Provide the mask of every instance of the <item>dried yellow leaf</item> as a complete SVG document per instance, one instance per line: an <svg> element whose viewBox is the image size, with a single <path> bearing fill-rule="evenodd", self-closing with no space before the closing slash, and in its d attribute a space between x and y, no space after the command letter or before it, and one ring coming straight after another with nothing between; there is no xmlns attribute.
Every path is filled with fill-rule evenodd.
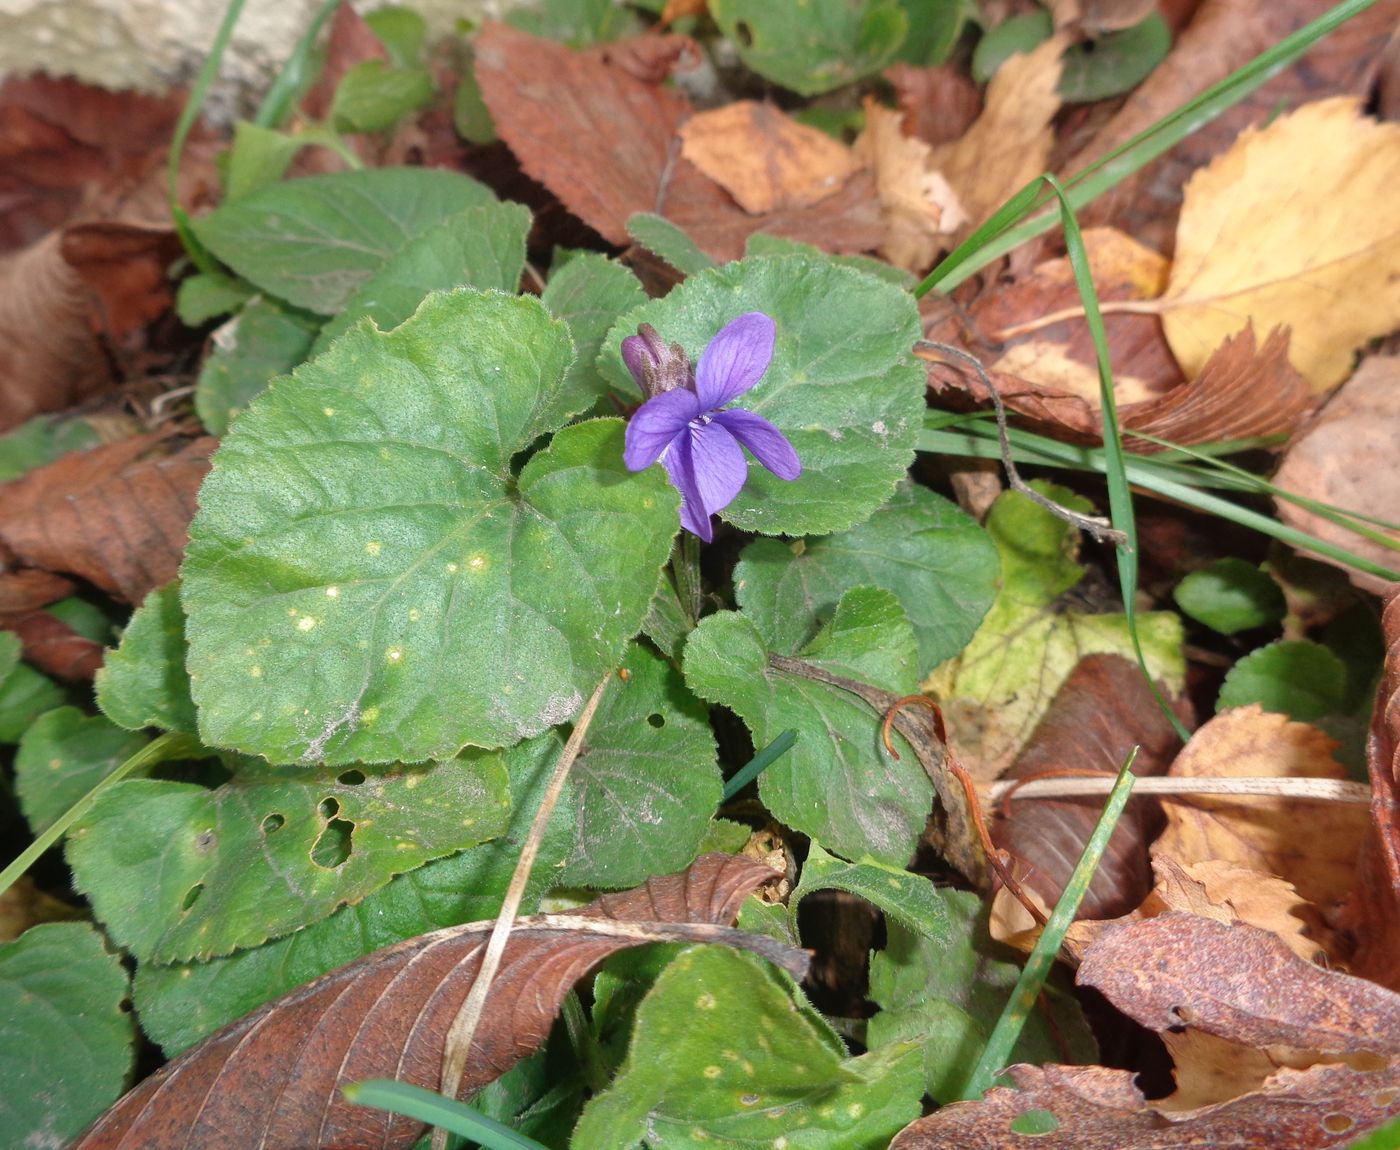
<svg viewBox="0 0 1400 1150"><path fill-rule="evenodd" d="M933 149L932 162L952 186L973 224L980 224L1010 196L1046 170L1053 138L1051 122L1061 106L1057 90L1061 72L1061 55L1070 40L1063 34L1052 37L1027 54L1014 56L1003 63L989 85L984 110L968 131L956 142Z"/></svg>
<svg viewBox="0 0 1400 1150"><path fill-rule="evenodd" d="M1309 104L1261 129L1244 131L1231 150L1194 175L1187 185L1177 235L1176 254L1163 304L1165 334L1187 377L1195 375L1222 341L1251 322L1261 334L1281 324L1291 327L1290 362L1311 382L1315 393L1329 391L1347 378L1358 347L1400 325L1400 127L1362 117L1358 100L1338 97Z"/></svg>
<svg viewBox="0 0 1400 1150"><path fill-rule="evenodd" d="M892 264L912 272L927 271L940 251L949 246L950 235L968 219L947 180L931 166L931 147L919 139L904 134L902 127L903 115L866 98L865 105L865 128L851 148L856 159L873 169L886 235L878 251Z"/></svg>

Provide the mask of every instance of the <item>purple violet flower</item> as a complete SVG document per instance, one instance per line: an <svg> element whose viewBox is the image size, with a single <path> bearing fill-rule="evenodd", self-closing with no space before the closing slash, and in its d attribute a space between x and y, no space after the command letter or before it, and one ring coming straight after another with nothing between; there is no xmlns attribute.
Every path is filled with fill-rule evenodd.
<svg viewBox="0 0 1400 1150"><path fill-rule="evenodd" d="M641 324L636 335L623 340L621 354L632 375L648 398L632 417L626 428L624 462L631 471L641 470L660 460L682 498L681 525L706 542L712 539L710 517L730 504L742 488L749 470L740 445L747 448L762 465L781 479L794 480L802 473L799 457L787 438L769 421L745 409L725 409L725 405L758 384L771 362L775 336L775 322L763 312L750 312L733 319L705 346L693 371L679 344L666 345L652 326Z"/></svg>

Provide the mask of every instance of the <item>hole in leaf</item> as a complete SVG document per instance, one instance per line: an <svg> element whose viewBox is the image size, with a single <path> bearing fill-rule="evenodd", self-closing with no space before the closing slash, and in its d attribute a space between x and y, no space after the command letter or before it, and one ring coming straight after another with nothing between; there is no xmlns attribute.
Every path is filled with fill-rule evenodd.
<svg viewBox="0 0 1400 1150"><path fill-rule="evenodd" d="M203 883L197 883L188 890L185 895L181 905L182 912L190 910L198 900L202 894L204 887Z"/></svg>
<svg viewBox="0 0 1400 1150"><path fill-rule="evenodd" d="M647 722L651 727L659 729L665 726L666 719L660 712L654 712L647 717Z"/></svg>
<svg viewBox="0 0 1400 1150"><path fill-rule="evenodd" d="M1019 1114L1010 1124L1010 1131L1018 1135L1032 1137L1056 1132L1059 1127L1058 1118L1050 1111L1043 1109L1032 1109Z"/></svg>
<svg viewBox="0 0 1400 1150"><path fill-rule="evenodd" d="M273 813L268 815L262 820L261 827L264 834L268 834L277 830L285 825L285 819L281 814Z"/></svg>
<svg viewBox="0 0 1400 1150"><path fill-rule="evenodd" d="M735 29L736 37L740 46L746 49L751 47L753 43L753 36L751 27L747 21L741 21L736 24Z"/></svg>
<svg viewBox="0 0 1400 1150"><path fill-rule="evenodd" d="M323 818L332 819L340 813L340 803L333 797L325 797L318 805L318 811Z"/></svg>
<svg viewBox="0 0 1400 1150"><path fill-rule="evenodd" d="M1321 1125L1326 1132L1332 1135L1344 1134L1357 1124L1354 1119L1347 1115L1339 1113L1334 1113L1326 1116L1322 1121Z"/></svg>
<svg viewBox="0 0 1400 1150"><path fill-rule="evenodd" d="M346 786L356 786L362 784L366 781L366 775L362 771L352 768L341 773L337 778L337 782Z"/></svg>
<svg viewBox="0 0 1400 1150"><path fill-rule="evenodd" d="M198 850L203 853L207 853L213 849L217 842L216 835L212 829L205 829L197 834L195 841L195 845Z"/></svg>
<svg viewBox="0 0 1400 1150"><path fill-rule="evenodd" d="M336 818L330 821L314 843L310 853L311 860L315 865L324 869L336 869L348 859L352 851L352 839L354 824L346 820Z"/></svg>

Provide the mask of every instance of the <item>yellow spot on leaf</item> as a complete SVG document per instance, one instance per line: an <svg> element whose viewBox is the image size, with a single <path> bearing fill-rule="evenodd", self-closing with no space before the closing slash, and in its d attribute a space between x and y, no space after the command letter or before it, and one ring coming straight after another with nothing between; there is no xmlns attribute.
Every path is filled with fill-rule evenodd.
<svg viewBox="0 0 1400 1150"><path fill-rule="evenodd" d="M382 549L382 543L379 541L371 541L366 543L365 548L366 553L372 556L378 556Z"/></svg>
<svg viewBox="0 0 1400 1150"><path fill-rule="evenodd" d="M704 1076L709 1079L717 1079L723 1073L722 1068L716 1065L708 1065L703 1072Z"/></svg>
<svg viewBox="0 0 1400 1150"><path fill-rule="evenodd" d="M313 617L308 615L300 618L297 623L297 627L300 631L307 632L313 629L317 624L317 620Z"/></svg>
<svg viewBox="0 0 1400 1150"><path fill-rule="evenodd" d="M695 1004L698 1009L707 1010L714 1009L717 1005L715 997L707 992L700 995L696 1000Z"/></svg>
<svg viewBox="0 0 1400 1150"><path fill-rule="evenodd" d="M325 595L329 598L335 598L339 596L339 588L333 585L327 587L325 590Z"/></svg>
<svg viewBox="0 0 1400 1150"><path fill-rule="evenodd" d="M260 678L262 675L262 668L256 664L249 668L249 675L254 678Z"/></svg>
<svg viewBox="0 0 1400 1150"><path fill-rule="evenodd" d="M392 664L396 664L402 661L404 652L400 647L391 647L386 652L386 660Z"/></svg>

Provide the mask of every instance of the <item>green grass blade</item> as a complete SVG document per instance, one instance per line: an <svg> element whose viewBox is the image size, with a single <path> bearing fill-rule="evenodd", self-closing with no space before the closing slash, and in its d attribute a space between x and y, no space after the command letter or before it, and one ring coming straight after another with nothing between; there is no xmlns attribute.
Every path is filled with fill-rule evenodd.
<svg viewBox="0 0 1400 1150"><path fill-rule="evenodd" d="M1028 958L1015 987L986 1044L979 1060L960 1096L964 1101L980 1098L992 1085L1000 1070L1006 1066L1019 1035L1039 996L1068 930L1073 921L1130 795L1134 781L1131 767L1138 751L1134 748L1121 769L1114 787L1078 862L1048 921Z"/></svg>
<svg viewBox="0 0 1400 1150"><path fill-rule="evenodd" d="M416 1086L392 1080L377 1079L345 1086L341 1092L352 1103L369 1106L408 1116L471 1139L490 1150L548 1150L541 1144L474 1110L466 1104Z"/></svg>
<svg viewBox="0 0 1400 1150"><path fill-rule="evenodd" d="M1393 1150L1400 1145L1400 1118L1395 1118L1384 1125L1373 1130L1356 1141L1349 1143L1345 1150Z"/></svg>
<svg viewBox="0 0 1400 1150"><path fill-rule="evenodd" d="M721 803L728 802L772 764L795 745L797 734L796 729L787 729L776 737L725 783Z"/></svg>
<svg viewBox="0 0 1400 1150"><path fill-rule="evenodd" d="M1150 462L1149 457L1129 457L1126 461L1126 477L1131 485L1247 528L1301 550L1305 550L1388 580L1400 580L1400 571L1388 568L1346 549L1206 491ZM1102 449L1064 443L1013 428L1010 433L1016 462L1100 473L1104 471ZM916 450L994 460L1001 457L994 432L981 426L981 421L967 421L956 427L941 418L930 421L916 443Z"/></svg>
<svg viewBox="0 0 1400 1150"><path fill-rule="evenodd" d="M316 41L322 28L343 0L325 0L298 41L259 105L253 121L259 126L272 129L279 128L286 119L294 102L305 89L318 69L315 54Z"/></svg>
<svg viewBox="0 0 1400 1150"><path fill-rule="evenodd" d="M22 853L0 872L0 894L4 893L50 847L56 844L76 821L85 815L101 793L134 772L168 760L186 757L203 751L202 745L192 736L171 731L155 739L122 763L100 781L65 813L38 836Z"/></svg>
<svg viewBox="0 0 1400 1150"><path fill-rule="evenodd" d="M1131 489L1126 473L1126 460L1117 413L1111 362L1106 333L1086 248L1074 211L1064 190L1054 176L1043 177L1058 199L1068 258L1085 311L1086 320L1094 346L1099 376L1104 460L1111 522L1125 539L1115 549L1126 624L1140 668L1161 710L1183 742L1189 739L1190 733L1160 691L1147 666L1136 618L1136 595L1138 580L1138 547Z"/></svg>
<svg viewBox="0 0 1400 1150"><path fill-rule="evenodd" d="M219 71L223 57L243 7L244 0L230 0L208 55L200 70L174 130L167 163L167 193L170 210L182 245L189 258L202 272L213 272L219 270L219 264L207 251L194 235L190 218L178 200L178 175L186 139L196 120L209 88Z"/></svg>
<svg viewBox="0 0 1400 1150"><path fill-rule="evenodd" d="M1254 91L1294 62L1340 25L1371 6L1376 0L1345 0L1320 17L1291 34L1236 71L1065 181L1064 189L1071 208L1078 209L1125 179ZM1018 212L999 211L938 265L914 291L917 298L933 290L947 292L1001 256L1055 226L1058 216L1048 209L1053 197L1036 182L1012 197Z"/></svg>

